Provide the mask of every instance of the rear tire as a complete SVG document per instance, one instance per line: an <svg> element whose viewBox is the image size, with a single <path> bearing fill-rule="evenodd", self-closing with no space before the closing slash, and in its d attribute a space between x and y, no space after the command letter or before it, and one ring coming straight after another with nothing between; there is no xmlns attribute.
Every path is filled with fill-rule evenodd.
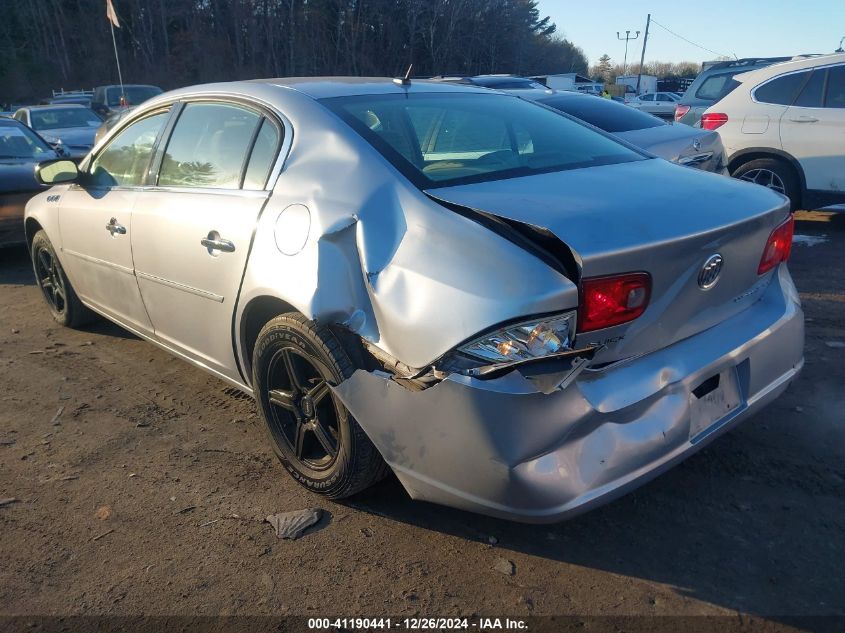
<svg viewBox="0 0 845 633"><path fill-rule="evenodd" d="M348 497L367 488L384 477L389 469L372 443L340 400L327 386L338 384L351 376L355 368L339 341L327 327L319 326L297 313L287 313L274 318L261 329L254 349L252 378L255 394L274 452L291 476L307 489L333 499Z"/></svg>
<svg viewBox="0 0 845 633"><path fill-rule="evenodd" d="M92 321L97 318L95 313L83 305L63 270L50 241L44 230L39 230L34 236L30 249L33 267L37 284L41 290L53 318L58 324L72 328L77 328Z"/></svg>
<svg viewBox="0 0 845 633"><path fill-rule="evenodd" d="M742 164L732 172L733 177L765 186L781 193L790 199L790 207L793 212L800 206L801 200L800 183L795 171L790 165L783 161L771 158L760 158Z"/></svg>

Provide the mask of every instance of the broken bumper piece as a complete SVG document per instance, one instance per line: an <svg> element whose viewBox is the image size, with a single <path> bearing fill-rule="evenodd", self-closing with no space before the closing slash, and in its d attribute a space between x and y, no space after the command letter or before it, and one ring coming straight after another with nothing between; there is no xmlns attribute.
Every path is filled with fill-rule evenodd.
<svg viewBox="0 0 845 633"><path fill-rule="evenodd" d="M803 315L793 283L785 269L778 272L758 303L720 325L646 356L598 370L583 371L566 387L547 394L517 370L489 379L453 374L430 388L415 393L394 382L387 374L359 370L335 389L412 497L499 517L530 522L556 522L608 501L666 470L777 397L803 366Z"/></svg>

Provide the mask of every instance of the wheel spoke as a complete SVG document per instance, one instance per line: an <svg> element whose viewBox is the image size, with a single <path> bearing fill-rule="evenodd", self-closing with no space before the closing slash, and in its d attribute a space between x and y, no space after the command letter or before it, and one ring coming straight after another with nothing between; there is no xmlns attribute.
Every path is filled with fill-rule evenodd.
<svg viewBox="0 0 845 633"><path fill-rule="evenodd" d="M270 402L274 405L278 406L288 411L296 413L297 409L295 405L292 393L281 389L270 390L269 396Z"/></svg>
<svg viewBox="0 0 845 633"><path fill-rule="evenodd" d="M303 392L305 388L303 380L293 354L290 349L284 349L282 353L284 365L293 390Z"/></svg>
<svg viewBox="0 0 845 633"><path fill-rule="evenodd" d="M42 249L38 252L38 257L44 272L49 276L52 276L52 272L51 259L47 251Z"/></svg>
<svg viewBox="0 0 845 633"><path fill-rule="evenodd" d="M308 391L307 395L312 401L315 406L329 393L328 383L324 380L320 380L317 384Z"/></svg>
<svg viewBox="0 0 845 633"><path fill-rule="evenodd" d="M319 442L330 457L335 457L337 453L337 448L324 427L317 418L313 424L313 430Z"/></svg>
<svg viewBox="0 0 845 633"><path fill-rule="evenodd" d="M294 446L294 451L297 458L302 459L304 451L305 434L307 431L307 427L303 422L296 425L296 432Z"/></svg>

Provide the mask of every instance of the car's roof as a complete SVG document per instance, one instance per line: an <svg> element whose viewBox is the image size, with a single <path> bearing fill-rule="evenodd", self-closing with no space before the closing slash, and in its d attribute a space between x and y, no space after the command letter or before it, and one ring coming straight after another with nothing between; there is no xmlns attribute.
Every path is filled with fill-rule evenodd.
<svg viewBox="0 0 845 633"><path fill-rule="evenodd" d="M30 110L41 110L64 109L88 109L87 107L81 104L73 103L52 103L54 104L35 105L23 107L19 109Z"/></svg>
<svg viewBox="0 0 845 633"><path fill-rule="evenodd" d="M774 64L747 72L741 74L737 74L734 79L742 83L749 82L753 82L789 72L840 63L845 63L845 53L836 53L832 54L798 58Z"/></svg>
<svg viewBox="0 0 845 633"><path fill-rule="evenodd" d="M391 78L381 77L291 77L284 78L257 79L250 82L232 82L232 87L236 87L240 84L261 83L294 89L315 99L337 97L382 94L404 94L408 93L461 92L473 91L483 93L490 91L470 85L428 80L411 79L406 85Z"/></svg>

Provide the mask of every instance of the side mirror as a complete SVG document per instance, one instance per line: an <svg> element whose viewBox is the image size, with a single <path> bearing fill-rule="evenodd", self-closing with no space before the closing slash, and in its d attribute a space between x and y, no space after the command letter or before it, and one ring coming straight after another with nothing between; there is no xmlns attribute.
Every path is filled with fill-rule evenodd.
<svg viewBox="0 0 845 633"><path fill-rule="evenodd" d="M62 159L42 162L36 165L35 170L36 179L41 183L47 185L51 185L74 182L79 178L79 172L76 163L70 160Z"/></svg>

